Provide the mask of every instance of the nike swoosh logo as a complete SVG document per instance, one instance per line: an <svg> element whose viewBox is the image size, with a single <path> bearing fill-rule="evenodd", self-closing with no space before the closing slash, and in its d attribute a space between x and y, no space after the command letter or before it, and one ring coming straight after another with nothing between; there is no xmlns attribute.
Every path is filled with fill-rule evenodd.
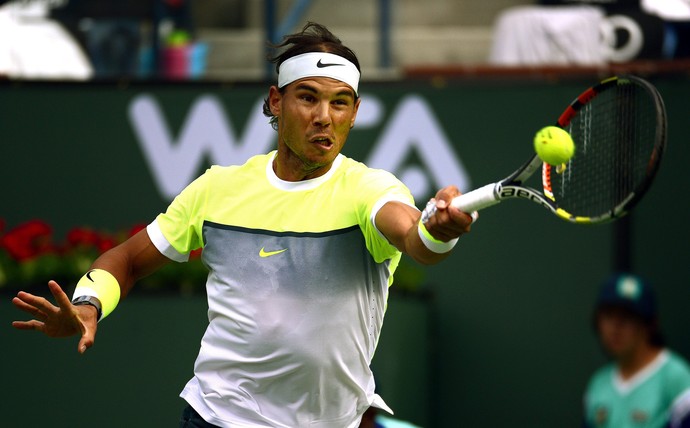
<svg viewBox="0 0 690 428"><path fill-rule="evenodd" d="M319 68L324 68L334 66L343 66L346 64L332 63L322 63L321 59L320 58L316 65Z"/></svg>
<svg viewBox="0 0 690 428"><path fill-rule="evenodd" d="M282 253L288 250L286 249L288 248L284 249L275 251L265 251L264 247L262 247L259 253L259 256L263 258L268 257Z"/></svg>
<svg viewBox="0 0 690 428"><path fill-rule="evenodd" d="M90 277L92 276L90 276L93 271L94 270L91 270L87 272L85 276L92 282L96 282Z"/></svg>

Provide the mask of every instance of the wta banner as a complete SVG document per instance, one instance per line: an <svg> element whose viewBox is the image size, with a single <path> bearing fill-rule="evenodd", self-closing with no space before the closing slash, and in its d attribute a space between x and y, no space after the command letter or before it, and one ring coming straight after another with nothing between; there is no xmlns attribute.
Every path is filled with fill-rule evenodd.
<svg viewBox="0 0 690 428"><path fill-rule="evenodd" d="M35 217L46 219L60 230L78 223L101 228L152 220L181 190L211 164L241 164L251 156L275 149L276 134L261 111L268 85L177 84L168 86L137 84L128 85L89 83L6 83L0 87L0 140L2 144L4 183L15 183L6 189L9 203L0 212L0 216L10 225ZM534 131L551 122L582 85L535 86L529 83L507 87L470 84L419 84L362 84L362 105L344 153L374 167L392 171L408 185L420 206L441 187L453 183L464 191L503 174L514 165L513 156L523 159L529 155ZM505 103L530 93L530 110L512 111Z"/></svg>

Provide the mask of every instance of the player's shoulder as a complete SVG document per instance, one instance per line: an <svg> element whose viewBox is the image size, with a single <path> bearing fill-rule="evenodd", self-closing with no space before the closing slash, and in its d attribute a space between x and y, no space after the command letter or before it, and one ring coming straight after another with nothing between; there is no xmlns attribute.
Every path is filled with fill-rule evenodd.
<svg viewBox="0 0 690 428"><path fill-rule="evenodd" d="M398 183L400 182L395 175L388 171L381 169L373 168L360 161L353 159L341 154L342 159L340 165L339 172L351 180L356 179L364 181L372 181L394 183Z"/></svg>
<svg viewBox="0 0 690 428"><path fill-rule="evenodd" d="M341 153L338 155L340 163L340 171L344 173L353 174L366 172L373 169L368 167L367 165L362 162L349 157Z"/></svg>
<svg viewBox="0 0 690 428"><path fill-rule="evenodd" d="M688 382L688 386L690 386L690 365L684 357L677 353L671 350L665 350L667 360L665 366L665 370L670 378L679 379L684 379Z"/></svg>
<svg viewBox="0 0 690 428"><path fill-rule="evenodd" d="M588 390L596 389L611 385L614 377L616 368L614 362L610 362L595 370L591 376L588 383Z"/></svg>
<svg viewBox="0 0 690 428"><path fill-rule="evenodd" d="M679 421L685 421L673 426L686 426L690 421L690 366L685 358L678 354L668 349L664 351L666 359L663 369L663 373L664 391L670 403L672 403L670 410L672 420Z"/></svg>
<svg viewBox="0 0 690 428"><path fill-rule="evenodd" d="M244 163L240 164L224 165L213 165L207 170L216 173L221 173L240 169L265 168L270 159L274 156L274 152L270 152L270 153L254 155L247 159Z"/></svg>
<svg viewBox="0 0 690 428"><path fill-rule="evenodd" d="M202 174L212 179L224 178L232 175L241 174L247 174L260 173L265 171L266 166L273 154L272 152L267 154L261 154L253 156L246 160L243 164L235 165L212 165Z"/></svg>
<svg viewBox="0 0 690 428"><path fill-rule="evenodd" d="M340 166L333 184L339 183L343 184L342 188L356 200L361 201L367 201L367 203L376 203L384 198L391 200L399 200L414 206L414 199L410 191L405 184L390 172L382 169L371 168L363 163L343 156Z"/></svg>

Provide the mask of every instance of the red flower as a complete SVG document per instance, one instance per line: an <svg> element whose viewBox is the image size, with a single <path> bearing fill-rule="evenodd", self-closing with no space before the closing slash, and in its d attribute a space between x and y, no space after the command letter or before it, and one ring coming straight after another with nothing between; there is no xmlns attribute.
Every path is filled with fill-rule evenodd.
<svg viewBox="0 0 690 428"><path fill-rule="evenodd" d="M101 239L99 235L94 231L90 229L86 228L74 228L68 232L67 239L68 243L72 246L86 246L97 247Z"/></svg>
<svg viewBox="0 0 690 428"><path fill-rule="evenodd" d="M42 254L53 251L54 247L52 243L52 228L47 224L38 220L33 220L19 225L5 234L0 240L0 247L5 248L12 258L18 261L30 260L37 257Z"/></svg>
<svg viewBox="0 0 690 428"><path fill-rule="evenodd" d="M69 246L73 248L76 247L89 247L95 249L100 253L102 253L116 246L118 241L111 236L104 233L100 233L88 228L74 228L68 232L67 239Z"/></svg>
<svg viewBox="0 0 690 428"><path fill-rule="evenodd" d="M130 237L135 235L140 231L146 228L148 226L145 224L137 224L130 229L129 236Z"/></svg>
<svg viewBox="0 0 690 428"><path fill-rule="evenodd" d="M111 249L114 248L117 244L116 240L110 237L102 237L97 246L100 253L102 253Z"/></svg>

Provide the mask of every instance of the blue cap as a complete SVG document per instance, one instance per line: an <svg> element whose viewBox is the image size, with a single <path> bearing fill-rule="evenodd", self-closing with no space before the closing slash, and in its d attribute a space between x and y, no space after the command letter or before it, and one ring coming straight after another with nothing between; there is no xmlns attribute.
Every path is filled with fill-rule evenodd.
<svg viewBox="0 0 690 428"><path fill-rule="evenodd" d="M652 321L657 317L656 300L653 290L649 283L639 276L627 273L618 273L608 278L601 286L597 304L597 309L604 307L618 307L626 309L647 321Z"/></svg>

